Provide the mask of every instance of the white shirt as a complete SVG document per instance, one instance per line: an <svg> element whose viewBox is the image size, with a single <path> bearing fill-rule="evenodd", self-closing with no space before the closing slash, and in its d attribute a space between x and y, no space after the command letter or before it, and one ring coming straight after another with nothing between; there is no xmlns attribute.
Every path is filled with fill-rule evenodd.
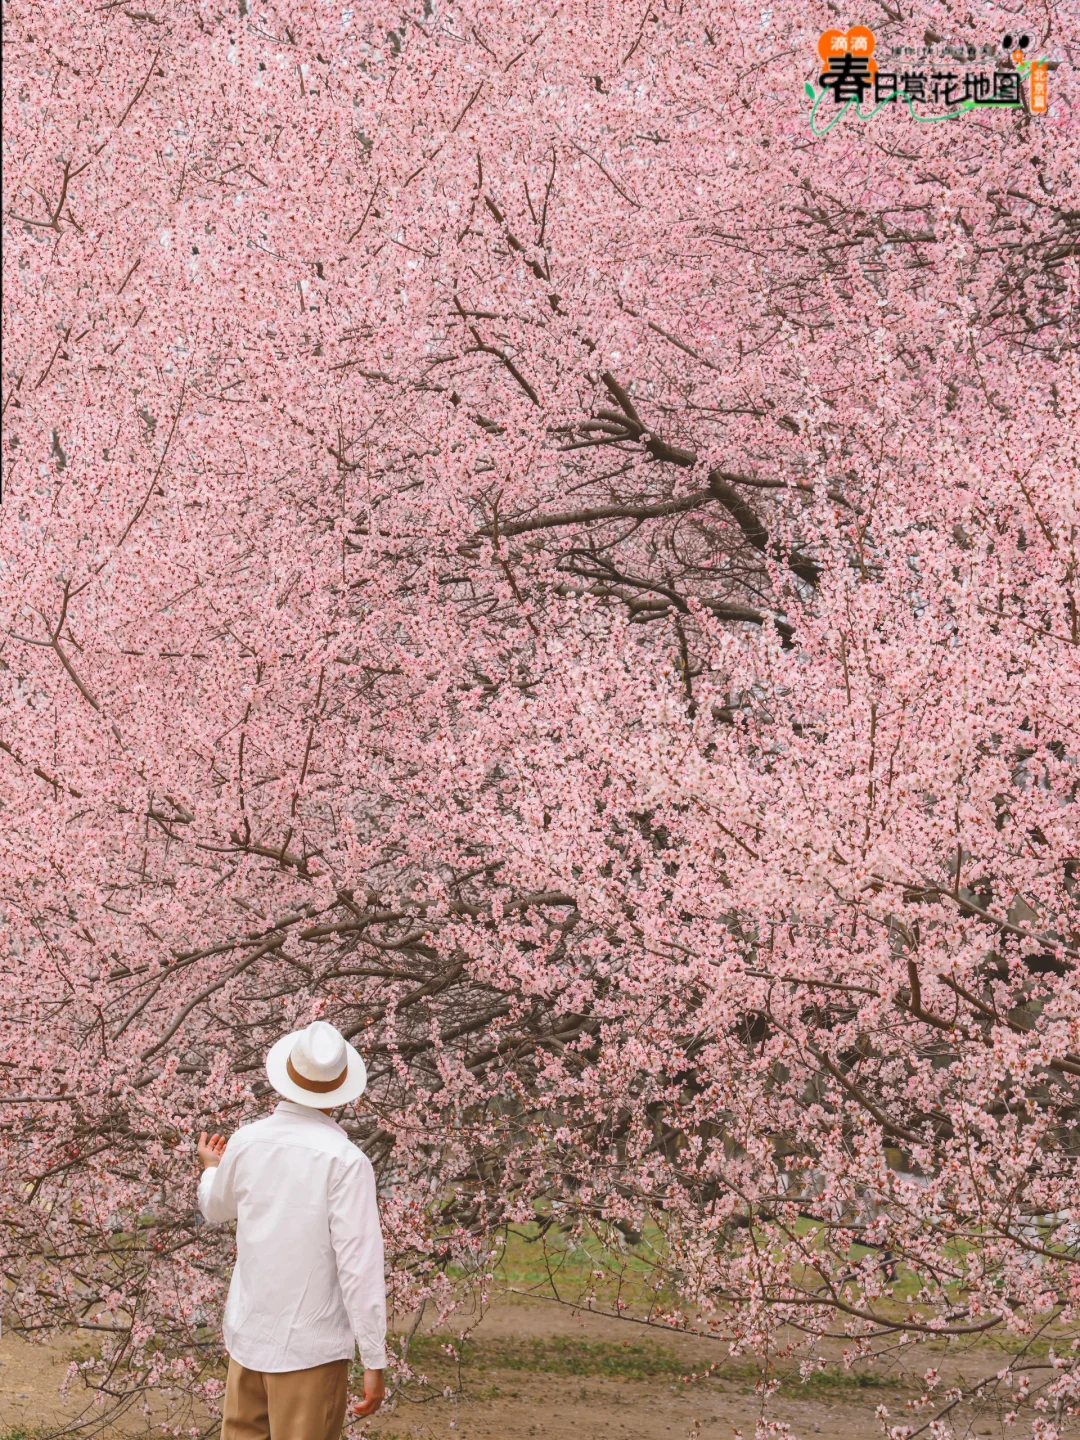
<svg viewBox="0 0 1080 1440"><path fill-rule="evenodd" d="M290 1101L281 1101L271 1116L238 1129L229 1140L219 1165L204 1171L198 1186L198 1205L207 1222L237 1221L237 1255L224 1315L224 1339L229 1355L245 1368L266 1372L292 1371L354 1356L354 1338L365 1369L384 1369L386 1312L383 1242L377 1209L375 1179L371 1163L329 1116Z"/></svg>

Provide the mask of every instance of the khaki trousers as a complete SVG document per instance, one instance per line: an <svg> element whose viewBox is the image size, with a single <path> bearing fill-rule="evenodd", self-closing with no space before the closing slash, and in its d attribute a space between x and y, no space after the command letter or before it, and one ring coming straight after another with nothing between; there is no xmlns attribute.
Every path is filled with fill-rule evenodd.
<svg viewBox="0 0 1080 1440"><path fill-rule="evenodd" d="M345 1417L350 1361L343 1359L303 1370L273 1373L249 1370L230 1359L225 1396L221 1440L340 1440Z"/></svg>

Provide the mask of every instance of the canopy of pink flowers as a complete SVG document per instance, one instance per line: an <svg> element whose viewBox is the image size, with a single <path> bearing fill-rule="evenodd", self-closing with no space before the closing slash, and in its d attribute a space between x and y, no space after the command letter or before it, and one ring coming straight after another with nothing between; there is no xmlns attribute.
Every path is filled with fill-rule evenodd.
<svg viewBox="0 0 1080 1440"><path fill-rule="evenodd" d="M398 1312L485 1291L507 1228L562 1226L616 1269L630 1247L655 1276L652 1319L770 1354L839 1335L856 1355L934 1331L1001 1336L1016 1352L1049 1325L1068 1361L1033 1378L1044 1440L1075 1410L1079 1164L1078 675L1077 97L1067 62L1050 71L1047 114L987 106L932 124L896 104L813 137L807 118L834 5L432 1L410 5L145 0L150 9L11 0L6 20L3 539L0 567L0 1202L4 1321L36 1332L90 1322L104 1333L91 1384L197 1386L212 1352L231 1239L194 1222L193 1137L265 1112L267 1045L318 1015L336 1023L367 1057L372 1085L347 1127L377 1165ZM877 56L962 40L993 71L1013 13L931 2L911 16L876 7ZM1076 17L1064 6L1031 52L1076 55Z"/></svg>

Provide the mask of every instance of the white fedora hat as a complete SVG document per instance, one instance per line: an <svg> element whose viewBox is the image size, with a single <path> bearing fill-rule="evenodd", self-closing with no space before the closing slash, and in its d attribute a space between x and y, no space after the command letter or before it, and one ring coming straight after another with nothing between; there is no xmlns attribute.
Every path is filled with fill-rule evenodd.
<svg viewBox="0 0 1080 1440"><path fill-rule="evenodd" d="M366 1088L367 1076L364 1061L334 1026L324 1021L316 1020L303 1029L286 1035L276 1042L267 1055L266 1072L273 1088L286 1099L313 1108L328 1109L356 1099Z"/></svg>

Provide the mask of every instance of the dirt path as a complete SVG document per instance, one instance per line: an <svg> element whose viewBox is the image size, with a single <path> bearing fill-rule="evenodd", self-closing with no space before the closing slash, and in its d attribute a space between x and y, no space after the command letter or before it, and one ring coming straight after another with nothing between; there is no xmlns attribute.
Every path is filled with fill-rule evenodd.
<svg viewBox="0 0 1080 1440"><path fill-rule="evenodd" d="M538 1300L494 1306L477 1328L474 1356L464 1368L465 1395L421 1405L399 1402L393 1414L377 1417L370 1433L385 1440L514 1440L542 1436L549 1440L668 1440L732 1440L737 1434L751 1440L760 1412L753 1363L725 1364L722 1347L691 1339L667 1335ZM849 1385L774 1396L769 1419L785 1422L800 1440L868 1440L882 1434L876 1407L886 1404L894 1424L910 1419L905 1402L919 1393L909 1384L860 1385L854 1376ZM533 1350L544 1364L567 1357L585 1367L618 1365L621 1352L648 1357L664 1356L670 1371L644 1379L590 1374L541 1373L519 1367ZM1002 1435L1002 1429L986 1420L972 1422L966 1432L972 1436ZM685 1375L699 1374L718 1361L723 1374L686 1383ZM925 1351L916 1361L924 1369L936 1360Z"/></svg>
<svg viewBox="0 0 1080 1440"><path fill-rule="evenodd" d="M718 1347L579 1312L546 1301L503 1301L484 1315L459 1369L441 1348L451 1336L419 1331L415 1365L433 1382L423 1403L401 1398L369 1426L373 1440L659 1440L752 1440L759 1411L753 1365L727 1362ZM912 1347L903 1375L852 1377L803 1389L790 1380L772 1400L770 1418L786 1423L798 1440L871 1440L882 1433L876 1407L886 1405L892 1423L912 1423L913 1375L935 1364L948 1376L953 1363L943 1351ZM0 1440L51 1429L81 1413L91 1422L83 1433L87 1440L148 1434L144 1421L132 1414L118 1429L96 1428L75 1384L71 1400L62 1403L57 1393L74 1345L33 1346L7 1336L0 1343ZM1016 1436L995 1415L966 1412L952 1415L956 1437ZM1001 1366L1000 1354L972 1352L964 1358L964 1373L991 1373ZM703 1372L712 1361L720 1361L720 1374L688 1382L683 1376ZM455 1388L460 1378L464 1393L446 1398L440 1392L445 1383ZM1080 1435L1078 1425L1063 1434Z"/></svg>
<svg viewBox="0 0 1080 1440"><path fill-rule="evenodd" d="M669 1440L697 1433L705 1440L726 1440L739 1430L752 1437L758 1408L750 1377L742 1384L719 1381L685 1383L683 1375L705 1370L717 1357L715 1348L693 1340L658 1339L644 1329L541 1301L493 1306L476 1330L475 1356L464 1368L465 1395L423 1406L404 1402L372 1427L372 1434L388 1440L489 1440L544 1436L551 1440L583 1440L610 1435L615 1440ZM643 1378L589 1374L539 1373L522 1368L507 1368L506 1359L522 1361L533 1351L545 1363L566 1357L583 1369L618 1366L621 1350L630 1360L658 1352L678 1362L669 1373ZM861 1415L814 1402L785 1405L778 1414L800 1433L850 1440L870 1434Z"/></svg>

